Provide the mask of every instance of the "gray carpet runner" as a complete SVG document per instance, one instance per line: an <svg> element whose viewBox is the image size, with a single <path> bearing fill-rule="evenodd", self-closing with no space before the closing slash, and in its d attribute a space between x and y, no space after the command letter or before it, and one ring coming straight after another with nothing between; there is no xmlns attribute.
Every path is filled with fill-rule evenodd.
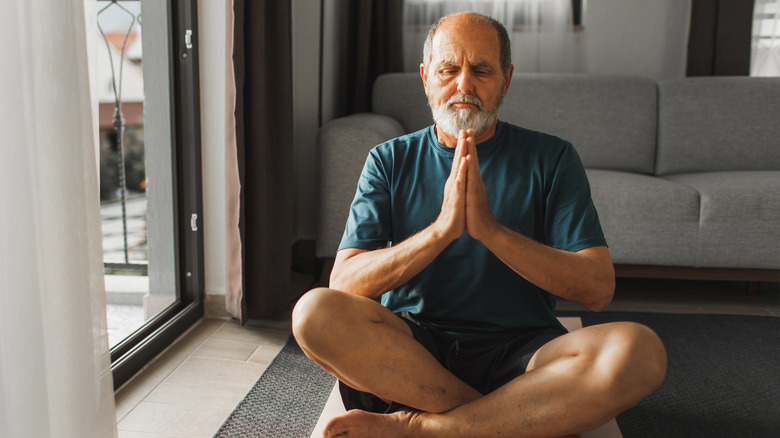
<svg viewBox="0 0 780 438"><path fill-rule="evenodd" d="M315 426L336 380L306 357L291 336L286 344L244 399L238 405L216 434L214 438L308 438Z"/></svg>

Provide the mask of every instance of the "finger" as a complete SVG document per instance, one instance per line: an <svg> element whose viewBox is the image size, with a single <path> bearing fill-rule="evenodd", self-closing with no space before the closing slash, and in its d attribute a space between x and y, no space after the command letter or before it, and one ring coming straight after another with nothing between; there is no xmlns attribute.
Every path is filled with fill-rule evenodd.
<svg viewBox="0 0 780 438"><path fill-rule="evenodd" d="M466 166L467 176L467 191L469 196L474 195L478 195L483 190L484 183L482 179L478 163L475 156L470 155L466 157L467 162Z"/></svg>
<svg viewBox="0 0 780 438"><path fill-rule="evenodd" d="M458 167L458 172L453 189L453 205L457 208L465 208L467 195L468 162L466 157L462 157Z"/></svg>
<svg viewBox="0 0 780 438"><path fill-rule="evenodd" d="M457 180L459 187L462 183L465 189L465 184L467 179L468 173L468 167L469 165L467 157L461 157L458 169Z"/></svg>
<svg viewBox="0 0 780 438"><path fill-rule="evenodd" d="M459 199L465 200L468 170L468 162L465 156L460 158L453 167L453 172L445 185L444 200L444 204L459 203Z"/></svg>
<svg viewBox="0 0 780 438"><path fill-rule="evenodd" d="M475 168L475 157L472 155L468 155L466 158L467 163L466 164L466 168L468 173L467 177L469 180L480 177L478 164Z"/></svg>
<svg viewBox="0 0 780 438"><path fill-rule="evenodd" d="M478 159L477 154L476 141L474 135L473 129L469 129L466 133L465 144L466 142L466 154L472 156L473 161L476 163L478 170Z"/></svg>
<svg viewBox="0 0 780 438"><path fill-rule="evenodd" d="M459 133L456 149L456 157L465 157L468 153L468 135L466 130L461 130Z"/></svg>
<svg viewBox="0 0 780 438"><path fill-rule="evenodd" d="M466 157L468 162L467 164L468 176L468 180L481 180L481 172L477 156L470 154Z"/></svg>
<svg viewBox="0 0 780 438"><path fill-rule="evenodd" d="M457 142L453 158L451 169L451 176L457 175L458 169L460 165L460 159L467 154L467 145L465 142L465 131L461 130L459 133Z"/></svg>

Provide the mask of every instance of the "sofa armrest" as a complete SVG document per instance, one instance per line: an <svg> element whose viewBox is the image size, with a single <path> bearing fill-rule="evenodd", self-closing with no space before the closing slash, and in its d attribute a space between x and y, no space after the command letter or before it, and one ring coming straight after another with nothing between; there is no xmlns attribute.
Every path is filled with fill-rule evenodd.
<svg viewBox="0 0 780 438"><path fill-rule="evenodd" d="M360 113L330 121L320 128L317 138L319 196L317 236L316 243L316 257L335 257L344 229L348 213L367 154L376 145L405 134L404 127L396 120L387 116L369 113Z"/></svg>

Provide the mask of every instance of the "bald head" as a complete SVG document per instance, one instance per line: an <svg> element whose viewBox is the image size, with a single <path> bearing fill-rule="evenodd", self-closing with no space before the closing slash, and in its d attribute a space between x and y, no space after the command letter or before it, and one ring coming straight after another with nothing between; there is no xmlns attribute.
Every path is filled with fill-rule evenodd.
<svg viewBox="0 0 780 438"><path fill-rule="evenodd" d="M424 44L423 61L426 67L429 66L431 60L433 47L433 40L436 33L446 22L451 24L458 23L476 25L482 25L492 27L496 33L496 43L499 47L500 55L500 64L502 69L505 74L511 65L511 48L508 34L504 26L496 20L488 16L474 12L459 12L442 17L435 22L429 30Z"/></svg>

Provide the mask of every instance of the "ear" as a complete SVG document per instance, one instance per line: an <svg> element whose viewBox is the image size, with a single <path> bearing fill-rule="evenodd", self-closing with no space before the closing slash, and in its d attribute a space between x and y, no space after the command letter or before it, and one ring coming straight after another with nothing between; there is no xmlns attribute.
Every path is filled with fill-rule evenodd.
<svg viewBox="0 0 780 438"><path fill-rule="evenodd" d="M427 84L427 76L424 63L420 63L420 75L422 79L424 87L427 95L427 92L428 87Z"/></svg>
<svg viewBox="0 0 780 438"><path fill-rule="evenodd" d="M505 86L503 92L505 97L507 95L509 86L513 76L514 65L510 65L505 75Z"/></svg>

